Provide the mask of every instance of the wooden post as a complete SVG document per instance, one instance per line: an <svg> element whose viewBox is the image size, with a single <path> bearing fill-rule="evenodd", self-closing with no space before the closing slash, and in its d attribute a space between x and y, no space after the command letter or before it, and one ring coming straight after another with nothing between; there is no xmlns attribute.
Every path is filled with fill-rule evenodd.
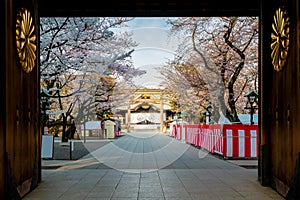
<svg viewBox="0 0 300 200"><path fill-rule="evenodd" d="M130 114L131 116L130 105L131 101L128 102L127 118L127 132L130 132L130 127L131 118Z"/></svg>
<svg viewBox="0 0 300 200"><path fill-rule="evenodd" d="M162 92L160 92L160 132L163 132L163 127L164 123L163 120L164 122L163 117L163 100L162 95L163 97Z"/></svg>

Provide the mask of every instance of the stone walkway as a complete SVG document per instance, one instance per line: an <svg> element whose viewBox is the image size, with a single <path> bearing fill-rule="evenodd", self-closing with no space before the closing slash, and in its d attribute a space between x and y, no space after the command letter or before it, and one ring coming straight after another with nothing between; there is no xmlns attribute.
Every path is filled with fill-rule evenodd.
<svg viewBox="0 0 300 200"><path fill-rule="evenodd" d="M113 200L147 200L154 200L181 199L179 200L206 199L212 200L219 199L248 199L259 200L284 199L272 189L268 187L262 187L257 179L257 169L248 169L215 157L204 151L162 134L144 133L128 133L123 136L107 144L78 160L74 161L42 160L42 165L49 168L42 170L42 181L37 188L23 198L27 200L56 200L79 199L90 200L102 200L106 199Z"/></svg>

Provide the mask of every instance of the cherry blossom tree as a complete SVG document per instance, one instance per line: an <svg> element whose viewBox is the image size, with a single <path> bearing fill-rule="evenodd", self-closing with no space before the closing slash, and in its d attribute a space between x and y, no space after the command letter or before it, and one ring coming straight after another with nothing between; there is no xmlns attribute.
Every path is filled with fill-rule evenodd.
<svg viewBox="0 0 300 200"><path fill-rule="evenodd" d="M62 133L62 141L65 142L69 137L67 132L75 117L80 122L82 117L94 111L95 105L95 95L104 95L108 92L101 89L106 86L101 79L105 73L110 72L110 76L114 76L115 79L124 80L130 82L133 77L143 74L143 71L135 69L131 62L131 54L137 44L131 39L131 35L126 32L122 32L114 33L112 28L123 27L132 18L124 18L120 17L112 18L96 18L92 17L88 18L74 17L76 18L40 18L40 69L41 85L43 89L48 95L47 100L50 104L50 111L47 112L53 117L59 116L58 122L62 124L63 128Z"/></svg>
<svg viewBox="0 0 300 200"><path fill-rule="evenodd" d="M222 113L232 122L240 122L237 114L243 110L244 105L244 99L240 98L251 89L257 90L258 64L258 17L182 17L180 18L170 19L169 22L172 26L172 34L180 34L186 37L187 41L179 46L176 59L169 66L174 72L174 63L175 69L185 80L194 93L198 90L198 98L201 102L202 107L210 103L213 104L213 118L216 122Z"/></svg>
<svg viewBox="0 0 300 200"><path fill-rule="evenodd" d="M181 64L174 60L166 64L166 66L156 68L161 74L162 81L161 85L173 95L169 95L169 101L174 102L175 105L177 105L177 112L181 112L181 115L184 115L186 119L191 123L200 123L200 118L206 106L207 89L206 84L201 76L193 66L188 63Z"/></svg>

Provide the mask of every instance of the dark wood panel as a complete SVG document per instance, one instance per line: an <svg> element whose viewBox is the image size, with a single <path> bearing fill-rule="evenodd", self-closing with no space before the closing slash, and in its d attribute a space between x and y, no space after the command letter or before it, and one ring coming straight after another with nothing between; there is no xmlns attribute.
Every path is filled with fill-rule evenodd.
<svg viewBox="0 0 300 200"><path fill-rule="evenodd" d="M268 138L265 142L269 143L270 159L270 165L269 165L271 173L269 178L273 179L272 186L283 195L287 194L288 190L291 185L294 174L294 168L296 163L297 153L300 152L300 142L299 138L300 122L299 124L300 108L299 104L300 100L300 96L299 61L299 16L296 15L297 5L296 0L285 2L278 0L271 2L271 8L269 3L264 2L263 7L263 16L262 16L264 24L263 29L264 44L262 56L263 63L262 74L262 93L264 102L263 103L264 108L262 125L264 130L262 134ZM290 45L288 61L284 69L279 72L275 71L271 63L271 52L270 48L271 40L271 36L273 17L275 10L283 4L287 9L290 20L290 28L291 32L290 37Z"/></svg>
<svg viewBox="0 0 300 200"><path fill-rule="evenodd" d="M9 1L8 5L10 5L6 10L8 15L6 23L6 41L5 50L6 54L5 83L4 83L6 90L4 95L5 99L4 105L6 110L5 121L5 132L6 136L5 141L6 146L5 150L9 156L9 161L5 164L11 168L11 174L6 173L8 180L12 178L13 184L8 181L6 182L6 186L9 191L16 191L12 197L23 196L29 192L31 188L32 180L36 178L36 162L38 161L40 148L39 139L40 136L39 127L39 72L38 61L36 61L36 65L32 72L26 73L21 67L17 54L15 38L16 15L20 8L24 7L30 10L31 13L34 17L35 27L38 27L38 23L33 1L29 0L30 1Z"/></svg>
<svg viewBox="0 0 300 200"><path fill-rule="evenodd" d="M5 26L5 15L2 14L0 18L1 19L0 24L1 29L0 30L0 46L1 50L0 59L0 73L2 76L0 79L0 96L3 98L0 98L0 151L0 163L1 161L0 170L0 199L5 199L4 194L5 189L6 191L5 185L6 175L5 170L6 172L5 163L5 151L6 147L5 140L5 131L6 133L5 126L6 121L5 116L6 111L5 102L5 95L6 91L6 87L2 87L5 85L5 80L6 80L4 75L5 73L5 68L6 64L5 60L5 54L1 52L5 52L5 35L6 29L4 28ZM1 9L1 13L5 13L5 1L1 1L0 5Z"/></svg>

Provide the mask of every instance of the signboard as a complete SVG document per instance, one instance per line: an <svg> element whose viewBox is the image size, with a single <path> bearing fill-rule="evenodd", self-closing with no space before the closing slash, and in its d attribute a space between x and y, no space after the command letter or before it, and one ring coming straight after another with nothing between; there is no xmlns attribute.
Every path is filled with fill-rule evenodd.
<svg viewBox="0 0 300 200"><path fill-rule="evenodd" d="M85 122L85 129L88 130L100 130L101 128L101 122L99 121L89 121Z"/></svg>
<svg viewBox="0 0 300 200"><path fill-rule="evenodd" d="M53 154L54 140L54 136L52 135L42 135L42 147L41 156L42 160L44 158L53 159Z"/></svg>

